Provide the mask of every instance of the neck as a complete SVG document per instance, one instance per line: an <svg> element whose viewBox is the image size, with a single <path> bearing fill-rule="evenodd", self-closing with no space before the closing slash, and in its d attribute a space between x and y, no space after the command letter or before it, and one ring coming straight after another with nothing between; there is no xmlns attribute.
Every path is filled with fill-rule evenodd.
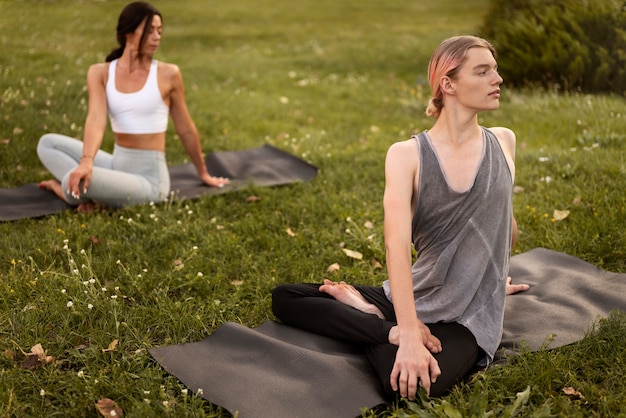
<svg viewBox="0 0 626 418"><path fill-rule="evenodd" d="M127 48L119 59L118 62L118 67L121 62L123 68L127 68L129 72L133 72L137 70L148 70L152 61L152 56L147 55L143 54L139 54L138 51L129 49Z"/></svg>
<svg viewBox="0 0 626 418"><path fill-rule="evenodd" d="M460 144L476 138L478 134L481 135L481 129L478 123L478 115L474 112L456 112L452 109L448 109L444 106L439 117L428 133L433 137L438 138L438 140L448 142L454 144Z"/></svg>

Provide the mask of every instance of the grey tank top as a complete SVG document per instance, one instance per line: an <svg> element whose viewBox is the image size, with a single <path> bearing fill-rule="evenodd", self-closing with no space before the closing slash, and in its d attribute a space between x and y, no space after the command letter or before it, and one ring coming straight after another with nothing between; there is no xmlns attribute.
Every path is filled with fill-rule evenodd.
<svg viewBox="0 0 626 418"><path fill-rule="evenodd" d="M456 322L468 328L488 357L480 362L491 361L499 345L502 332L506 284L510 254L512 211L512 176L499 141L491 131L483 128L483 152L472 187L464 192L458 192L450 188L435 150L426 131L414 137L419 148L420 162L419 184L412 224L413 243L418 258L412 267L413 289L417 315L424 323ZM387 297L392 300L387 280L383 285Z"/></svg>

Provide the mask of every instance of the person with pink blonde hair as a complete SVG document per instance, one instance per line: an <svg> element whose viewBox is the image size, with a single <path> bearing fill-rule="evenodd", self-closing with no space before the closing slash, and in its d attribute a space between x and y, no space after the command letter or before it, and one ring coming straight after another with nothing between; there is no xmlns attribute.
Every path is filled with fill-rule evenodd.
<svg viewBox="0 0 626 418"><path fill-rule="evenodd" d="M385 161L384 229L388 278L381 286L356 286L324 280L323 284L282 284L273 290L273 312L284 323L324 335L361 344L380 380L383 392L390 401L399 396L414 400L420 385L430 396L441 396L479 367L493 360L502 335L505 295L526 289L527 285L512 285L508 276L509 259L516 232L512 208L512 195L514 176L515 134L505 127L483 128L478 121L479 112L498 109L503 78L498 74L494 48L486 40L472 36L459 36L444 40L435 51L430 61L428 73L433 96L428 105L427 114L435 119L433 128L390 146ZM413 263L413 248L418 256Z"/></svg>

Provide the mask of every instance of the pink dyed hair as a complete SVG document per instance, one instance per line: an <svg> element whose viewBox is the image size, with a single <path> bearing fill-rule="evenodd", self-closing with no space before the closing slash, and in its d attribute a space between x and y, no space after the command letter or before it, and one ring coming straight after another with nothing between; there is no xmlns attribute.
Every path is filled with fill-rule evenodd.
<svg viewBox="0 0 626 418"><path fill-rule="evenodd" d="M487 48L495 56L495 50L491 43L482 38L469 35L448 38L441 43L434 52L429 63L428 70L428 77L432 95L426 110L426 115L434 118L438 118L444 105L443 100L443 95L439 83L443 76L454 78L459 68L464 64L468 50L476 47Z"/></svg>

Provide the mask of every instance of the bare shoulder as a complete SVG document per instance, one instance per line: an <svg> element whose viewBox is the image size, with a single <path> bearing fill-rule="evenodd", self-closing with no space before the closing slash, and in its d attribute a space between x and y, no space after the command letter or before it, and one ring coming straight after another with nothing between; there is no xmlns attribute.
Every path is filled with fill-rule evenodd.
<svg viewBox="0 0 626 418"><path fill-rule="evenodd" d="M418 155L418 147L415 139L412 138L407 140L395 142L389 148L387 152L387 160L391 159L396 160L400 159L403 160L412 159L416 159Z"/></svg>
<svg viewBox="0 0 626 418"><path fill-rule="evenodd" d="M159 61L158 66L159 74L164 76L169 79L174 78L178 78L182 76L180 69L176 64Z"/></svg>
<svg viewBox="0 0 626 418"><path fill-rule="evenodd" d="M504 127L493 127L488 129L495 134L501 145L504 150L513 157L515 156L516 137L515 133L511 129Z"/></svg>
<svg viewBox="0 0 626 418"><path fill-rule="evenodd" d="M515 132L508 128L504 127L492 127L488 129L493 132L500 141L505 144L515 146L516 138Z"/></svg>
<svg viewBox="0 0 626 418"><path fill-rule="evenodd" d="M108 70L110 63L108 62L100 62L102 63L97 63L90 65L89 69L87 74L88 78L93 78L104 79L108 74Z"/></svg>
<svg viewBox="0 0 626 418"><path fill-rule="evenodd" d="M89 68L87 74L87 85L90 91L98 87L104 88L108 79L108 70L110 63L104 62L100 63L92 64Z"/></svg>

